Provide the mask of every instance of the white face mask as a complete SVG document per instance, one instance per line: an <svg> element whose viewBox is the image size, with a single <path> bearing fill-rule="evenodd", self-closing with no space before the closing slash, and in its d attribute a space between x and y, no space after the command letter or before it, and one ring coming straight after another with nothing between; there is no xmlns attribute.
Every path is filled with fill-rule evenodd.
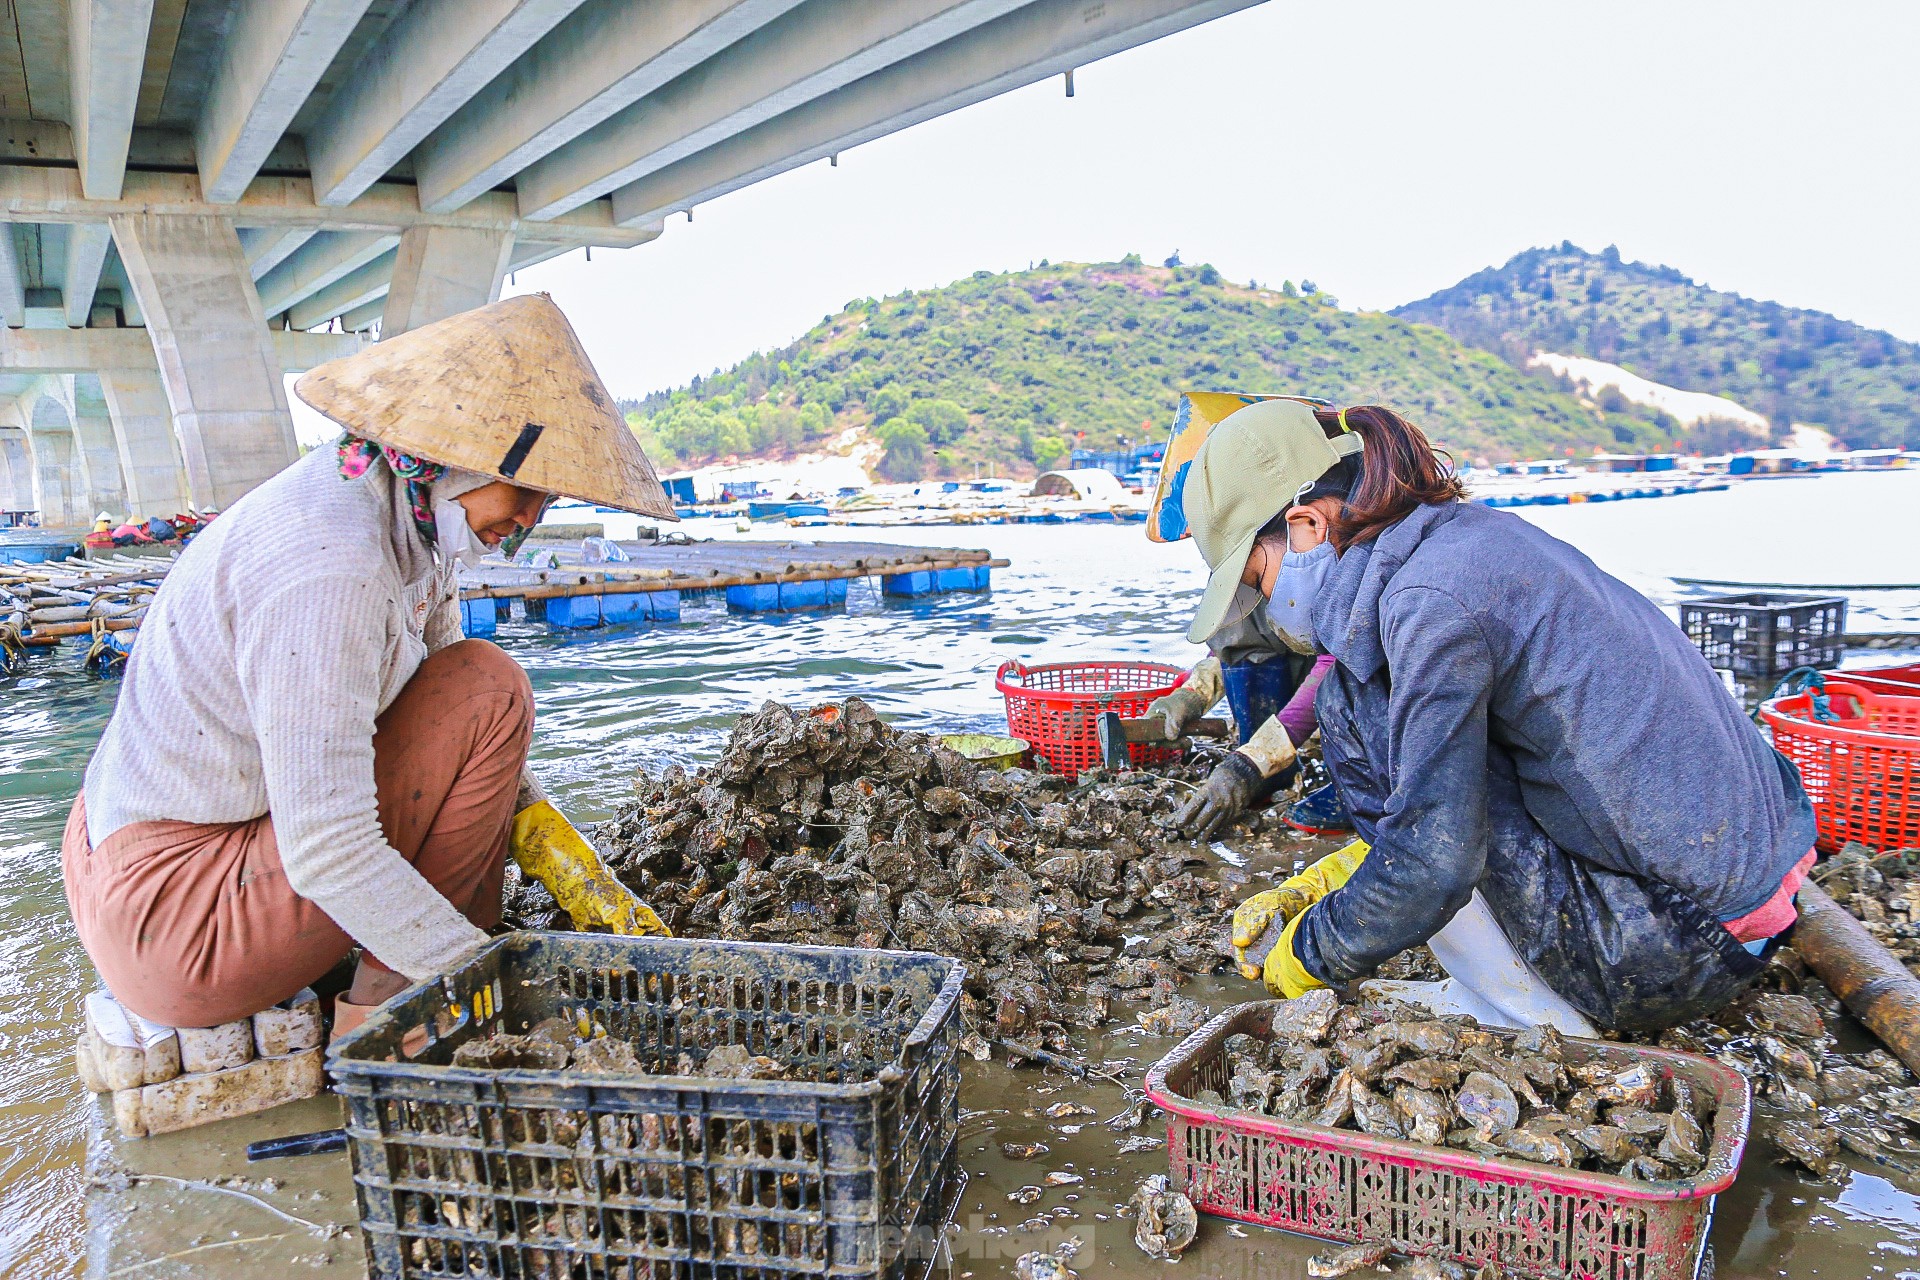
<svg viewBox="0 0 1920 1280"><path fill-rule="evenodd" d="M1271 594L1266 603L1266 617L1288 647L1301 654L1315 654L1312 620L1312 610L1323 583L1337 560L1331 541L1324 541L1307 552L1293 552L1289 542Z"/></svg>
<svg viewBox="0 0 1920 1280"><path fill-rule="evenodd" d="M471 472L451 471L433 485L431 496L436 533L436 549L441 556L469 568L486 555L489 549L471 529L465 507L456 499L491 482L490 477Z"/></svg>

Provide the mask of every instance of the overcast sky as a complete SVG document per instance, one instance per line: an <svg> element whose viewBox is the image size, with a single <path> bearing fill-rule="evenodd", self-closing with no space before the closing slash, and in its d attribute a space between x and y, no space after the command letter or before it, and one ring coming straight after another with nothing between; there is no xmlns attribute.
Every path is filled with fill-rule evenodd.
<svg viewBox="0 0 1920 1280"><path fill-rule="evenodd" d="M1567 240L1673 266L1714 287L1817 309L1920 340L1920 78L1920 3L1309 3L1275 0L1079 70L1071 101L1057 78L941 118L699 207L646 247L571 255L520 273L508 292L548 289L570 314L615 393L639 396L787 342L851 298L938 285L980 269L1024 268L1033 260L1108 260L1130 252L1211 262L1234 280L1312 279L1350 306L1384 309L1427 294L1527 247Z"/></svg>

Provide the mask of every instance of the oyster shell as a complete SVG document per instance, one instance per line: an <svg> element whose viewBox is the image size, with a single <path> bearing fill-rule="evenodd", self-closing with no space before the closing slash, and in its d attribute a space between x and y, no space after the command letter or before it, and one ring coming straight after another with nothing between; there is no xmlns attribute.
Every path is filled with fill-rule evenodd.
<svg viewBox="0 0 1920 1280"><path fill-rule="evenodd" d="M1455 1110L1459 1117L1485 1139L1511 1128L1519 1122L1519 1103L1512 1089L1502 1080L1485 1072L1475 1071L1466 1076L1455 1099Z"/></svg>
<svg viewBox="0 0 1920 1280"><path fill-rule="evenodd" d="M1135 1244L1151 1257L1175 1258L1191 1244L1197 1233L1198 1215L1191 1202L1184 1194L1171 1189L1168 1179L1163 1175L1153 1175L1146 1179L1134 1193L1129 1202L1135 1213Z"/></svg>
<svg viewBox="0 0 1920 1280"><path fill-rule="evenodd" d="M1392 1250L1387 1243L1363 1242L1314 1254L1307 1261L1307 1275L1318 1280L1334 1280L1365 1268L1376 1267L1387 1258Z"/></svg>

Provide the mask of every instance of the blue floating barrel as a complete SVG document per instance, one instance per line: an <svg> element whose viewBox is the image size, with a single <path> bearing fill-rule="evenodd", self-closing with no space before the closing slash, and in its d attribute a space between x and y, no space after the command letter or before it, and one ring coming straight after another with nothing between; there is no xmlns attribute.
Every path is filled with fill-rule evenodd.
<svg viewBox="0 0 1920 1280"><path fill-rule="evenodd" d="M974 573L971 566L934 570L934 589L941 592L972 590L974 585Z"/></svg>
<svg viewBox="0 0 1920 1280"><path fill-rule="evenodd" d="M847 599L848 585L848 579L828 579L823 584L826 590L826 601L829 606L844 605Z"/></svg>
<svg viewBox="0 0 1920 1280"><path fill-rule="evenodd" d="M973 568L974 581L972 589L982 591L991 590L991 568L984 563Z"/></svg>
<svg viewBox="0 0 1920 1280"><path fill-rule="evenodd" d="M490 636L496 633L497 625L497 602L491 598L461 600L462 626L464 635L468 637Z"/></svg>
<svg viewBox="0 0 1920 1280"><path fill-rule="evenodd" d="M774 612L780 609L780 584L768 583L764 584L739 585L726 588L726 600L729 610L744 612Z"/></svg>
<svg viewBox="0 0 1920 1280"><path fill-rule="evenodd" d="M882 578L883 595L899 597L917 597L932 593L935 589L933 571L921 570L906 573L886 575Z"/></svg>
<svg viewBox="0 0 1920 1280"><path fill-rule="evenodd" d="M600 626L602 619L600 601L598 597L590 595L553 597L546 600L545 616L549 626L558 629L582 629Z"/></svg>
<svg viewBox="0 0 1920 1280"><path fill-rule="evenodd" d="M678 590L655 591L648 594L651 617L657 621L678 621L681 617L681 594Z"/></svg>
<svg viewBox="0 0 1920 1280"><path fill-rule="evenodd" d="M783 610L791 610L827 607L828 601L825 581L785 582L778 584L778 595L779 607Z"/></svg>
<svg viewBox="0 0 1920 1280"><path fill-rule="evenodd" d="M639 592L607 593L600 597L601 620L606 623L615 624L647 621L651 615L647 594Z"/></svg>

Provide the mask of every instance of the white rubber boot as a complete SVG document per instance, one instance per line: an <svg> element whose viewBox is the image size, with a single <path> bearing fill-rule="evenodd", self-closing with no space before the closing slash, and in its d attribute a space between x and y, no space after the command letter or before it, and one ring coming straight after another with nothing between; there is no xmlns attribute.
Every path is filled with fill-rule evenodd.
<svg viewBox="0 0 1920 1280"><path fill-rule="evenodd" d="M1363 984L1363 991L1379 991L1445 1013L1468 1013L1487 1025L1521 1028L1549 1024L1564 1034L1593 1037L1598 1031L1588 1019L1538 977L1514 949L1478 889L1467 904L1427 944L1449 976L1444 982L1426 983L1376 980Z"/></svg>

